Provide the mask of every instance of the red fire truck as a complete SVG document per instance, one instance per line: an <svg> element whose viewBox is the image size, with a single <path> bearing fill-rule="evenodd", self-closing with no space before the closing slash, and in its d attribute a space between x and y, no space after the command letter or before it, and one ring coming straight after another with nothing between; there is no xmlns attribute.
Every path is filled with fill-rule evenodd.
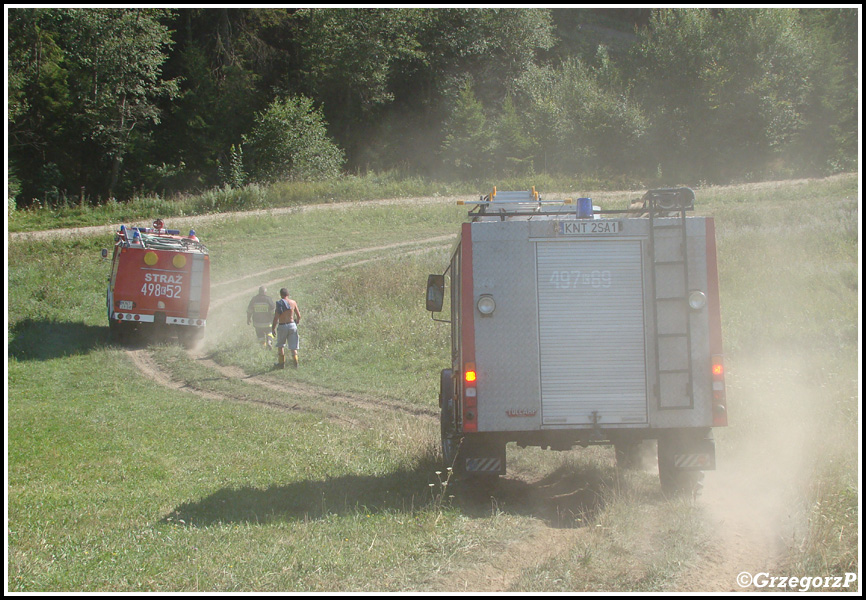
<svg viewBox="0 0 866 600"><path fill-rule="evenodd" d="M166 229L162 220L157 218L151 227L120 227L116 234L106 299L111 340L123 343L135 339L146 341L157 341L176 337L190 348L200 342L204 334L209 303L209 252L192 230L184 237L179 230ZM107 258L108 250L103 250L103 257Z"/></svg>
<svg viewBox="0 0 866 600"><path fill-rule="evenodd" d="M613 444L620 465L632 464L643 440L657 440L660 481L665 490L695 489L702 471L716 468L712 428L727 424L714 222L711 217L685 216L694 206L694 193L686 187L648 191L640 209L599 211L588 197L546 202L534 191L492 193L479 199L462 226L448 269L428 279L427 310L440 313L446 298L446 276L450 281L451 354L449 367L440 372L442 451L447 464L466 479L505 474L506 443L562 450L593 444Z"/></svg>

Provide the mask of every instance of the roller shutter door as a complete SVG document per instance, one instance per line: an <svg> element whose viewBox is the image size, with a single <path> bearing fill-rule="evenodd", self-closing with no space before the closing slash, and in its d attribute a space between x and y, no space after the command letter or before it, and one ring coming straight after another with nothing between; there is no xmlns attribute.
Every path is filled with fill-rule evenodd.
<svg viewBox="0 0 866 600"><path fill-rule="evenodd" d="M597 421L601 424L647 423L646 359L641 242L637 240L582 240L563 242L539 242L536 247L542 410L542 425L591 424Z"/></svg>

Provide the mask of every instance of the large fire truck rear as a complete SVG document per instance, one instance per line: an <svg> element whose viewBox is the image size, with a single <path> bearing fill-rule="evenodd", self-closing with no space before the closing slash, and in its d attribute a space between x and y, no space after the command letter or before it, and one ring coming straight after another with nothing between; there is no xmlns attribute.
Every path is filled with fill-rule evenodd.
<svg viewBox="0 0 866 600"><path fill-rule="evenodd" d="M712 428L727 425L714 219L685 215L694 208L694 194L688 187L647 191L641 216L634 211L598 211L587 198L544 202L536 191L492 193L478 200L462 228L448 269L428 279L427 310L441 312L444 303L446 276L450 276L451 365L440 373L442 451L446 462L462 477L501 475L506 472L506 443L562 450L593 444L613 444L619 464L633 463L643 440L657 440L660 482L666 491L694 489L703 471L716 468Z"/></svg>
<svg viewBox="0 0 866 600"><path fill-rule="evenodd" d="M180 231L165 229L163 222L157 219L150 228L121 226L115 237L115 243L107 292L107 310L111 336L116 341L125 342L135 333L143 340L160 340L176 336L189 347L203 339L209 303L209 252L192 230L185 236L180 235Z"/></svg>

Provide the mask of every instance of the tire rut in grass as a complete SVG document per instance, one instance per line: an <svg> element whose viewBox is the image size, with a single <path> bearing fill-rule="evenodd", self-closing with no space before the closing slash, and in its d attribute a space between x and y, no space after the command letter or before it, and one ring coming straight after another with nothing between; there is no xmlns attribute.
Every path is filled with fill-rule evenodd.
<svg viewBox="0 0 866 600"><path fill-rule="evenodd" d="M293 263L250 274L234 279L212 284L213 288L219 288L229 285L237 285L246 280L271 274L277 272L293 271L297 269L317 265L330 260L371 252L392 250L408 246L414 246L432 244L453 240L455 236L450 234L441 236L371 247L360 248L315 256L302 259ZM217 309L228 302L252 293L262 285L271 286L284 283L288 280L294 279L301 275L293 274L266 281L257 280L248 287L233 290L227 295L218 298L210 302L210 310ZM334 268L347 268L386 258L387 255L382 255ZM425 252L440 246L425 246L425 247L404 253L404 255Z"/></svg>
<svg viewBox="0 0 866 600"><path fill-rule="evenodd" d="M267 376L249 374L238 367L222 365L194 351L189 351L189 356L200 364L219 373L224 378L258 386L280 394L290 394L311 400L313 405L324 403L332 406L334 402L347 408L362 411L372 422L366 425L376 426L381 420L376 416L383 409L390 412L425 418L438 418L438 411L382 399L331 390L295 381L277 380ZM454 235L444 235L424 239L349 250L309 257L291 264L215 284L221 286L240 282L246 279L281 270L317 265L328 260L370 252L389 250L411 245L436 243L452 239ZM160 368L144 350L130 350L128 355L145 376L166 387L188 391L209 399L252 401L248 398L239 398L204 390L196 387L189 382L178 382ZM332 419L348 421L357 427L361 422L357 419L323 410L321 406L304 406L294 398L290 404L278 401L253 400L254 402L280 408L325 414ZM253 287L235 292L211 302L210 309L216 309L231 300L248 294L262 284L257 282ZM385 258L378 256L342 266L346 268ZM426 247L409 252L416 253L428 251L432 247ZM270 286L287 278L280 278L265 283Z"/></svg>
<svg viewBox="0 0 866 600"><path fill-rule="evenodd" d="M202 354L191 351L189 355L198 362L230 379L263 387L278 393L291 393L332 405L336 403L369 414L375 427L382 422L377 417L383 409L391 413L424 418L438 418L438 410L360 394L334 391L323 387L282 378L276 380L272 374L249 374L239 367L220 364ZM428 251L440 246L425 246L452 240L454 236L450 234L422 239L354 249L309 257L291 264L215 284L221 286L238 283L250 278L288 269L292 271L302 267L315 266L332 259L373 252L379 252L411 246L426 245L404 254L414 254ZM287 277L261 283L257 282L250 289L235 290L228 295L211 302L211 309L215 309L238 297L245 296L257 289L259 285L271 285L286 281ZM335 268L348 268L384 259L389 255L379 255ZM306 274L311 275L326 269L320 268ZM287 278L292 279L300 275L294 274Z"/></svg>
<svg viewBox="0 0 866 600"><path fill-rule="evenodd" d="M283 394L292 394L314 399L323 402L339 404L371 414L375 422L380 420L375 416L380 414L383 409L390 412L425 418L437 418L439 413L431 408L413 406L395 401L371 397L352 393L336 391L294 380L282 379L277 380L267 374L263 375L249 374L239 367L222 365L204 356L195 356L197 362L219 373L227 378L262 387Z"/></svg>
<svg viewBox="0 0 866 600"><path fill-rule="evenodd" d="M319 415L333 421L348 424L354 427L365 426L362 422L347 415L333 412L328 410L324 407L301 402L294 398L289 397L286 401L266 400L258 396L236 395L217 392L203 388L194 381L184 381L174 378L171 373L166 372L152 357L146 349L127 349L126 354L144 377L164 387L175 390L189 392L209 400L244 402L262 405L280 410L302 412ZM278 384L273 384L277 389L284 391L283 387ZM230 379L225 374L221 374L221 379Z"/></svg>
<svg viewBox="0 0 866 600"><path fill-rule="evenodd" d="M472 200L478 196L470 196L397 198L361 201L350 201L300 205L296 206L218 213L212 213L200 215L167 217L173 227L181 228L201 226L202 223L223 221L232 219L262 216L274 216L287 215L319 210L343 210L357 208L393 205L423 205L453 203L459 200ZM55 238L70 238L78 236L109 235L116 232L119 224L101 225L18 232L13 232L8 234L11 241L28 240L43 240ZM145 218L132 220L131 226L150 226L149 220Z"/></svg>

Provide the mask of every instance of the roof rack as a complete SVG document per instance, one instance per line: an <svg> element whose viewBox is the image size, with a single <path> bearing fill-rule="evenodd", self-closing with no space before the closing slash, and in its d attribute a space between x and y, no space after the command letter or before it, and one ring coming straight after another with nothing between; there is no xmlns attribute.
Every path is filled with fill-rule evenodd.
<svg viewBox="0 0 866 600"><path fill-rule="evenodd" d="M493 191L489 194L482 196L476 201L458 201L457 205L472 205L476 206L469 213L470 217L478 218L484 216L500 217L503 221L506 217L543 215L546 214L564 214L560 208L564 205L575 204L572 198L548 201L542 199L533 185L532 190L518 191L498 191L494 185ZM544 211L544 207L556 206L560 207L559 211Z"/></svg>
<svg viewBox="0 0 866 600"><path fill-rule="evenodd" d="M208 255L208 250L196 235L194 230L190 230L189 236L181 236L179 230L171 230L163 228L133 227L128 228L122 224L115 236L115 242L126 248L133 247L157 250L188 252L197 252Z"/></svg>
<svg viewBox="0 0 866 600"><path fill-rule="evenodd" d="M497 191L496 186L491 193L480 197L477 201L457 201L457 205L474 205L468 214L474 221L484 217L498 218L502 220L515 217L526 217L549 216L577 218L574 198L567 198L559 200L543 200L533 186L531 190L521 191ZM688 187L649 190L640 200L632 204L631 208L618 210L601 210L593 207L591 215L612 214L628 214L642 216L666 216L672 213L694 210L694 192Z"/></svg>

